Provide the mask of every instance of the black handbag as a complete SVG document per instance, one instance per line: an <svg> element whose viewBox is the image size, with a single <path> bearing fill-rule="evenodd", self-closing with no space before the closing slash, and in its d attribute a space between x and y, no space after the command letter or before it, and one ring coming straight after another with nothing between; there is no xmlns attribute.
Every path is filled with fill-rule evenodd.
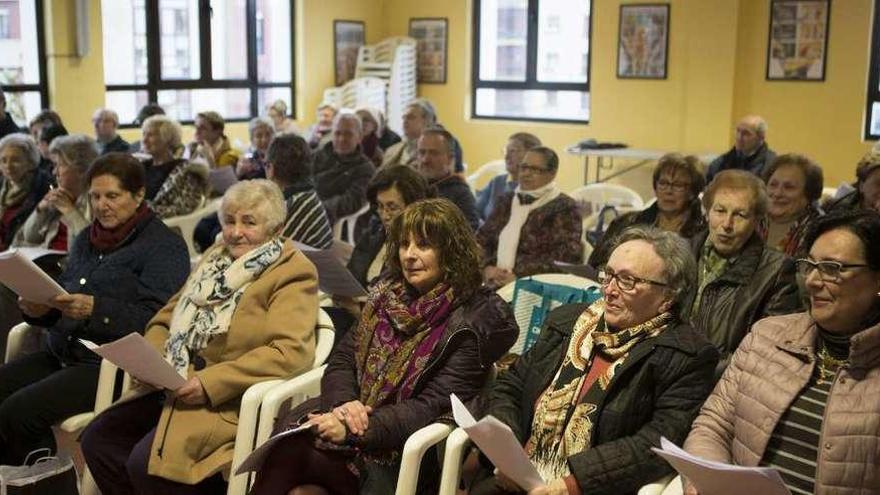
<svg viewBox="0 0 880 495"><path fill-rule="evenodd" d="M28 461L36 454L50 454L49 449L39 449L28 455L24 465L16 466L0 465L0 495L79 495L78 478L75 466L70 456L66 454L55 456L48 455L36 459L31 465Z"/></svg>

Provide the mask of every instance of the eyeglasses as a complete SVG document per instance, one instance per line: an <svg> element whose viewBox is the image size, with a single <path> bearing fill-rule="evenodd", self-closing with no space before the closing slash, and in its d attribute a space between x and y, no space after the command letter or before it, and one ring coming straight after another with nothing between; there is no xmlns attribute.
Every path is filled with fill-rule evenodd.
<svg viewBox="0 0 880 495"><path fill-rule="evenodd" d="M686 182L671 182L665 179L659 179L656 186L657 190L664 189L671 189L675 192L684 192L690 188L691 184Z"/></svg>
<svg viewBox="0 0 880 495"><path fill-rule="evenodd" d="M626 274L615 273L607 269L603 269L598 272L598 278L603 287L606 287L610 285L612 281L616 280L618 288L624 292L633 292L637 283L642 283L666 287L668 284L648 279L641 278Z"/></svg>
<svg viewBox="0 0 880 495"><path fill-rule="evenodd" d="M838 282L842 279L841 274L850 269L857 268L867 267L867 264L847 264L836 261L813 261L809 259L803 258L795 261L795 266L799 274L805 278L815 269L818 269L821 279L830 282Z"/></svg>
<svg viewBox="0 0 880 495"><path fill-rule="evenodd" d="M518 165L518 170L520 173L524 172L528 172L536 174L542 174L550 172L550 170L545 168L537 167L525 164Z"/></svg>
<svg viewBox="0 0 880 495"><path fill-rule="evenodd" d="M396 204L391 204L385 205L381 203L377 203L376 208L377 212L386 212L390 214L395 215L405 209L405 206L401 206Z"/></svg>

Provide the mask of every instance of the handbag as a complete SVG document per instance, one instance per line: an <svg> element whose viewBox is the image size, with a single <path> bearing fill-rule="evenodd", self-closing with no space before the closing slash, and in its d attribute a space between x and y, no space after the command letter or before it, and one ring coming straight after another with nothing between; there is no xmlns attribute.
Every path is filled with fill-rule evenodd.
<svg viewBox="0 0 880 495"><path fill-rule="evenodd" d="M72 459L67 453L52 457L50 449L36 449L28 455L23 466L0 465L0 495L79 495L78 476ZM48 454L36 459L32 464L28 462L32 457L41 453Z"/></svg>

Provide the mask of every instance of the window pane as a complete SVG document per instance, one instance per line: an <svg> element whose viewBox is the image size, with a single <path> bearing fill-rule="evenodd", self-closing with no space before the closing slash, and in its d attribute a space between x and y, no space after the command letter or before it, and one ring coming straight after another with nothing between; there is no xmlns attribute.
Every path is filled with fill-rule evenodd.
<svg viewBox="0 0 880 495"><path fill-rule="evenodd" d="M39 84L39 64L35 2L31 0L5 0L0 2L0 84Z"/></svg>
<svg viewBox="0 0 880 495"><path fill-rule="evenodd" d="M485 88L479 88L476 92L476 116L507 117L515 118L589 121L589 93L578 91L515 90L505 90Z"/></svg>
<svg viewBox="0 0 880 495"><path fill-rule="evenodd" d="M159 4L160 14L161 72L162 79L200 79L199 18L199 2L192 0L160 0Z"/></svg>
<svg viewBox="0 0 880 495"><path fill-rule="evenodd" d="M479 76L481 80L512 81L526 81L526 71L528 16L528 0L483 0L480 5L480 59Z"/></svg>
<svg viewBox="0 0 880 495"><path fill-rule="evenodd" d="M29 121L41 111L41 100L39 91L15 92L10 92L6 91L5 95L7 102L6 111L9 112L15 122L21 127L25 127Z"/></svg>
<svg viewBox="0 0 880 495"><path fill-rule="evenodd" d="M256 17L256 36L258 81L263 82L288 82L292 80L291 61L291 23L290 0L257 0Z"/></svg>
<svg viewBox="0 0 880 495"><path fill-rule="evenodd" d="M214 0L210 3L212 8L211 25L211 49L212 75L213 79L247 79L247 39L246 16L246 0Z"/></svg>
<svg viewBox="0 0 880 495"><path fill-rule="evenodd" d="M140 108L147 104L149 100L148 93L145 89L140 91L107 91L105 97L105 106L116 111L119 114L120 125L128 125L133 123Z"/></svg>
<svg viewBox="0 0 880 495"><path fill-rule="evenodd" d="M262 88L258 89L258 111L260 115L266 115L266 108L277 100L280 99L286 103L289 114L292 107L292 90L288 87L278 87L274 88Z"/></svg>
<svg viewBox="0 0 880 495"><path fill-rule="evenodd" d="M165 109L166 113L177 120L186 121L192 121L196 113L204 111L216 111L226 119L250 118L250 89L203 89L201 90L166 90L158 92L158 103Z"/></svg>
<svg viewBox="0 0 880 495"><path fill-rule="evenodd" d="M589 46L590 0L542 0L539 5L539 18L537 68L537 79L542 82L558 82L587 83L587 66Z"/></svg>
<svg viewBox="0 0 880 495"><path fill-rule="evenodd" d="M870 132L871 135L880 135L880 102L873 102L872 105L871 117Z"/></svg>
<svg viewBox="0 0 880 495"><path fill-rule="evenodd" d="M145 0L102 0L102 23L105 83L110 85L115 84L142 84L148 81L146 22Z"/></svg>

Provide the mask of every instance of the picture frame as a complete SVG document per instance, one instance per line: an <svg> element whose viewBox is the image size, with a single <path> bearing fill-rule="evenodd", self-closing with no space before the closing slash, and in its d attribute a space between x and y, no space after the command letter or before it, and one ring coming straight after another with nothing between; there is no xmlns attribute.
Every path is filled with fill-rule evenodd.
<svg viewBox="0 0 880 495"><path fill-rule="evenodd" d="M340 86L354 78L359 48L365 44L365 23L362 21L344 20L333 20L334 42L334 62L335 86Z"/></svg>
<svg viewBox="0 0 880 495"><path fill-rule="evenodd" d="M447 77L448 32L448 18L409 18L409 36L417 40L417 82L423 84L445 84Z"/></svg>
<svg viewBox="0 0 880 495"><path fill-rule="evenodd" d="M617 77L623 79L667 79L669 36L670 3L653 3L651 4L620 4L617 68Z"/></svg>
<svg viewBox="0 0 880 495"><path fill-rule="evenodd" d="M827 58L830 11L830 0L771 0L767 54L766 81L793 81L820 82L824 81Z"/></svg>

